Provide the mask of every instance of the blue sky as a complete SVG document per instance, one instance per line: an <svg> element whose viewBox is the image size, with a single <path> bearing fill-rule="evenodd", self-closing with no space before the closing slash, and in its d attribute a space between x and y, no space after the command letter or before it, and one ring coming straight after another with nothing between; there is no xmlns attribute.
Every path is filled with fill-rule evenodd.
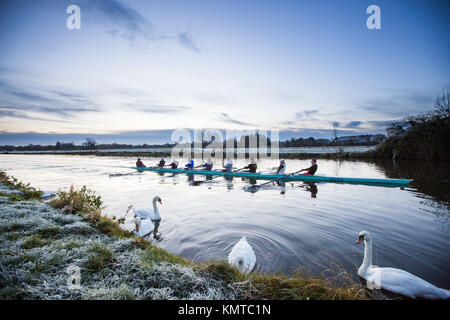
<svg viewBox="0 0 450 320"><path fill-rule="evenodd" d="M207 1L71 0L35 1L11 0L0 3L0 144L53 143L57 141L82 141L84 136L94 136L101 142L158 143L168 141L171 130L178 128L199 128L281 130L280 138L306 137L331 138L332 122L339 122L339 135L383 133L386 122L431 109L435 97L450 86L449 1L378 1L350 0L334 1ZM381 30L369 30L366 26L366 8L373 3L381 8ZM81 8L81 30L66 29L66 8L73 3Z"/></svg>

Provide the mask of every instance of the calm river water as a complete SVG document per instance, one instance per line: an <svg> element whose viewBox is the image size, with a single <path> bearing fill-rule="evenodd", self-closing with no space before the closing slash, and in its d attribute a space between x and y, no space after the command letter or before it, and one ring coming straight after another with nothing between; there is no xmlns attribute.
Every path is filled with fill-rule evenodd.
<svg viewBox="0 0 450 320"><path fill-rule="evenodd" d="M318 174L337 176L388 178L411 178L415 180L408 188L395 188L330 183L310 184L296 182L278 186L270 184L255 193L246 192L243 187L250 182L238 178L226 179L222 177L203 183L205 176L195 175L195 183L183 174L177 175L146 172L110 177L109 173L124 173L133 172L126 166L133 166L136 159L130 158L61 155L0 155L0 168L9 174L42 190L68 189L72 184L78 187L85 185L94 190L103 198L106 215L124 216L128 206L132 204L137 208L151 207L152 196L159 195L164 202L159 211L162 217L157 244L169 252L198 261L225 259L232 247L242 236L246 236L255 251L257 259L256 269L266 272L283 272L291 275L297 268L307 266L313 275L321 275L332 265L336 263L355 276L363 257L363 246L353 245L360 231L366 230L371 232L374 243L373 263L380 266L392 266L406 270L438 286L449 289L450 245L450 173L448 163L410 162L376 162L318 160ZM288 173L309 166L309 161L288 159ZM265 160L259 163L259 170L268 170L278 164L274 160ZM133 225L130 214L124 227L131 229ZM156 163L157 159L143 159L147 165ZM234 165L239 168L244 166L239 162Z"/></svg>

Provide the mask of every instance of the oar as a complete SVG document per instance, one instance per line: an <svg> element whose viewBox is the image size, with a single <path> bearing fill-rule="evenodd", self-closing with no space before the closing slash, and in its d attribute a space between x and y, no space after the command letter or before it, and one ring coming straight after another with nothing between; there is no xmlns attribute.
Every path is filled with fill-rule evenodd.
<svg viewBox="0 0 450 320"><path fill-rule="evenodd" d="M238 169L228 173L222 175L218 175L208 180L200 181L198 181L198 183L202 183L206 182L211 181L217 178L226 176L228 175L239 171L245 169L245 167ZM208 175L206 172L205 175Z"/></svg>
<svg viewBox="0 0 450 320"><path fill-rule="evenodd" d="M202 166L203 165L198 165L200 166L196 166L192 168L186 168L182 169L184 170L187 171L185 170L190 170L198 168Z"/></svg>
<svg viewBox="0 0 450 320"><path fill-rule="evenodd" d="M212 179L206 181L210 181L213 180L217 178L226 176L230 174L238 172L246 168L244 167L239 169L238 169L231 172L227 173L223 175L217 175L217 176L212 178Z"/></svg>
<svg viewBox="0 0 450 320"><path fill-rule="evenodd" d="M263 183L259 185L252 185L250 188L254 190L268 184L272 183L276 181L278 181L298 173L302 171L303 170L301 170L288 174L286 174L279 178Z"/></svg>
<svg viewBox="0 0 450 320"><path fill-rule="evenodd" d="M135 167L138 169L134 169L133 172L125 173L123 174L119 173L115 174L110 173L109 176L110 177L122 176L134 174L139 173L143 170L141 169L152 168L157 168L157 166L153 167L151 166L149 167ZM128 168L132 168L130 167L125 167Z"/></svg>
<svg viewBox="0 0 450 320"><path fill-rule="evenodd" d="M135 169L134 171L127 173L110 173L109 175L110 179L112 177L122 176L134 174L139 173L141 172L138 170L136 171Z"/></svg>

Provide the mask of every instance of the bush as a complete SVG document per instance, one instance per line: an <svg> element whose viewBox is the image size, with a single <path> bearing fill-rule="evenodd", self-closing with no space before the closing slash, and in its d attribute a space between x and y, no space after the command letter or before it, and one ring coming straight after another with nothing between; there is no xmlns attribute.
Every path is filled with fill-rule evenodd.
<svg viewBox="0 0 450 320"><path fill-rule="evenodd" d="M79 190L75 190L73 184L68 192L60 190L57 193L57 198L51 201L50 204L54 207L60 209L65 213L75 213L79 214L84 213L90 213L96 211L100 211L103 203L100 196L96 196L94 191L91 190L84 186Z"/></svg>
<svg viewBox="0 0 450 320"><path fill-rule="evenodd" d="M443 160L450 160L450 109L449 104L450 98L450 94L447 90L442 96L436 98L434 110L414 116L410 116L405 118L401 121L392 122L387 129L388 139L375 150L376 157L387 158L391 158L395 152L397 159Z"/></svg>
<svg viewBox="0 0 450 320"><path fill-rule="evenodd" d="M51 205L65 213L77 214L82 216L101 232L110 235L114 235L123 238L128 238L134 235L130 232L125 230L120 227L121 223L105 216L102 216L101 212L103 203L100 196L97 196L94 191L90 190L84 185L80 190L76 190L72 185L68 192L62 190L58 191L56 199L49 201Z"/></svg>
<svg viewBox="0 0 450 320"><path fill-rule="evenodd" d="M42 196L42 190L37 190L31 187L29 183L27 184L20 182L16 178L8 176L5 171L0 171L0 182L9 187L17 189L23 193L20 195L13 195L15 194L8 195L12 201L20 201L24 200L33 199L39 200Z"/></svg>

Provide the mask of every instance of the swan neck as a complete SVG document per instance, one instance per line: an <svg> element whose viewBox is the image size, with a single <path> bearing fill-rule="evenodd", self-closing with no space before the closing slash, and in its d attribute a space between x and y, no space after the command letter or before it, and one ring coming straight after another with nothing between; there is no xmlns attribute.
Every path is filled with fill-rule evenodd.
<svg viewBox="0 0 450 320"><path fill-rule="evenodd" d="M160 218L159 211L156 203L156 199L153 199L153 203L154 217L155 220L159 220Z"/></svg>
<svg viewBox="0 0 450 320"><path fill-rule="evenodd" d="M371 240L367 241L365 239L364 243L365 241L364 257L363 262L360 268L362 271L366 271L367 268L372 265L372 244Z"/></svg>

